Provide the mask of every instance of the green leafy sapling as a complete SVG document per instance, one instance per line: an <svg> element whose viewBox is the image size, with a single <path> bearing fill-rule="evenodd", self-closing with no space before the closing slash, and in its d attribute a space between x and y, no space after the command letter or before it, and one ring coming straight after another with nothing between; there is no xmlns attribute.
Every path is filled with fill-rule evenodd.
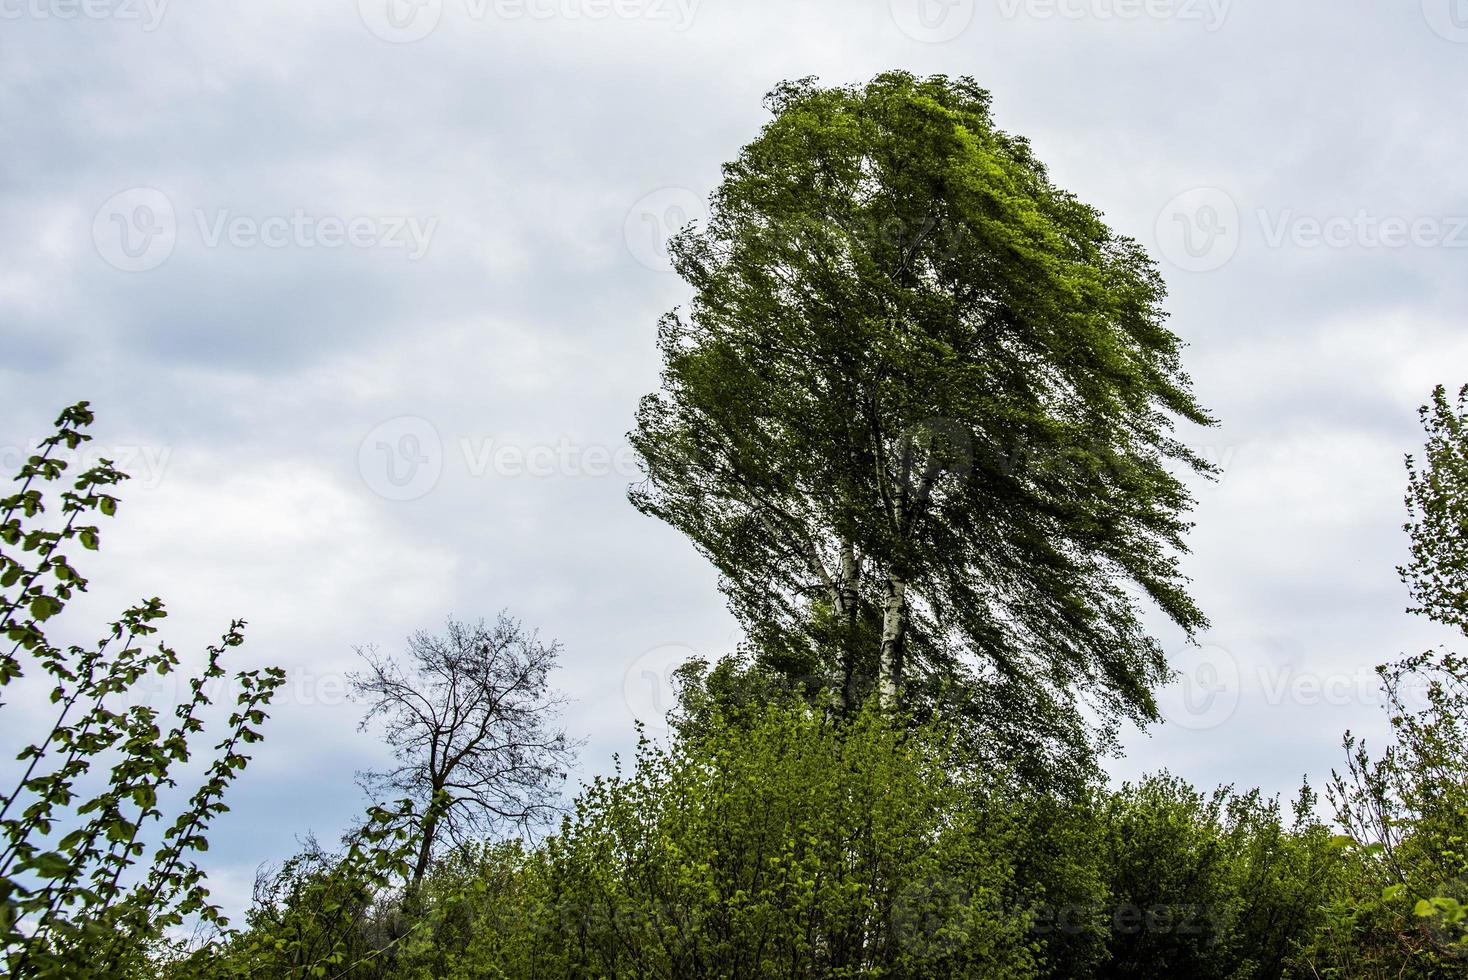
<svg viewBox="0 0 1468 980"><path fill-rule="evenodd" d="M243 643L243 621L234 621L219 643L208 648L204 669L188 682L188 697L174 707L172 722L136 696L143 682L180 671L180 658L169 646L149 640L166 614L161 600L150 598L125 611L92 647L52 644L47 627L88 584L72 560L76 550L96 551L101 537L93 518L114 516L119 501L110 491L127 477L104 458L67 483L68 453L87 441L93 413L84 401L62 411L51 434L19 470L19 490L0 500L0 694L14 694L18 681L49 686L50 722L39 738L15 748L19 776L0 796L0 956L10 977L121 977L138 968L150 945L189 919L221 928L226 920L210 898L195 855L207 849L210 822L227 808L222 797L248 763L248 746L259 740L268 705L285 678L277 667L236 673L234 703L198 786L171 816L165 802L177 788L176 772L193 763L229 650Z"/></svg>
<svg viewBox="0 0 1468 980"><path fill-rule="evenodd" d="M1359 893L1341 919L1357 940L1328 949L1324 958L1350 957L1332 966L1352 976L1443 976L1468 974L1468 657L1435 649L1379 667L1392 734L1391 744L1374 756L1362 739L1346 733L1347 769L1334 775L1330 794L1338 818L1360 863ZM1420 413L1428 437L1422 459L1407 458L1410 561L1399 571L1414 604L1409 611L1468 634L1468 386L1453 401L1441 385Z"/></svg>

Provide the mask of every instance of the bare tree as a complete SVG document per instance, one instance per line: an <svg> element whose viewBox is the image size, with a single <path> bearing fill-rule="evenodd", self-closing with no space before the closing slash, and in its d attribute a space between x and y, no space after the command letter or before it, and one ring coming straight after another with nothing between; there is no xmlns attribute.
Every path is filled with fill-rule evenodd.
<svg viewBox="0 0 1468 980"><path fill-rule="evenodd" d="M523 832L550 819L558 810L558 787L577 749L557 723L566 700L550 689L547 678L556 665L559 643L542 643L537 634L501 612L493 625L448 620L442 636L419 630L408 639L407 664L379 656L374 648L357 648L367 670L350 676L354 696L369 706L360 727L365 730L380 721L397 763L393 768L359 774L369 793L413 798L422 815L421 838L408 886L417 889L441 840L456 843L510 828Z"/></svg>

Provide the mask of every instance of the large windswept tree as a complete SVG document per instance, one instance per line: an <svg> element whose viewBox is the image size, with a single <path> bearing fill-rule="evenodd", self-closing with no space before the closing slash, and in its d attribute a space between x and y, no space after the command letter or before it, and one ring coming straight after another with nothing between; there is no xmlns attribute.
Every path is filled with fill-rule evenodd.
<svg viewBox="0 0 1468 980"><path fill-rule="evenodd" d="M1152 689L1167 673L1163 653L1138 622L1143 595L1191 634L1205 624L1177 568L1190 496L1176 474L1211 468L1173 437L1176 420L1210 424L1179 364L1180 341L1164 325L1162 281L1139 245L1109 230L1097 212L1054 186L1024 140L994 128L986 92L973 82L893 72L862 86L823 88L811 80L782 84L767 99L774 118L725 170L706 227L686 229L672 244L676 269L696 290L692 305L662 320L663 385L643 401L632 436L648 478L631 492L634 505L684 531L721 571L726 593L768 666L836 689L848 709L872 678L887 703L919 703L936 682L970 691L969 705L1027 735L1074 734L1082 700L1106 720L1154 717Z"/></svg>

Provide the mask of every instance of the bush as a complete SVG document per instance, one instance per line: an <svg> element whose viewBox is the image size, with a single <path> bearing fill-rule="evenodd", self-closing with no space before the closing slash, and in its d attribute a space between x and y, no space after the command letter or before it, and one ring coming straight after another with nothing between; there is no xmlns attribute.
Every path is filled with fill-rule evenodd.
<svg viewBox="0 0 1468 980"><path fill-rule="evenodd" d="M741 707L738 724L721 724L717 707L702 699L697 733L662 749L643 741L631 772L592 782L557 836L532 851L510 845L462 854L435 869L426 889L433 925L416 960L406 956L393 976L475 978L669 977L1143 977L1258 978L1295 976L1299 941L1317 929L1324 899L1340 886L1340 845L1308 815L1314 800L1306 790L1288 827L1277 803L1222 791L1206 796L1168 775L1070 800L1017 790L1010 774L976 766L940 725L911 728L869 708L849 723L830 722L801 705Z"/></svg>
<svg viewBox="0 0 1468 980"><path fill-rule="evenodd" d="M666 751L643 741L631 774L596 780L587 789L557 835L515 873L499 878L476 936L455 976L572 977L597 976L644 977L1022 977L1034 975L1035 963L1028 911L1017 902L1011 860L1019 827L993 776L963 764L939 729L908 732L868 710L848 725L834 725L801 708L770 707L716 740L683 740Z"/></svg>
<svg viewBox="0 0 1468 980"><path fill-rule="evenodd" d="M1299 945L1323 922L1322 900L1341 886L1340 848L1328 830L1311 816L1315 797L1306 786L1294 807L1294 827L1286 828L1277 801L1261 799L1257 791L1239 795L1226 788L1206 795L1165 772L1111 794L1100 807L1103 861L1108 875L1108 955L1095 974L1099 978L1189 977L1194 978L1267 978L1294 976Z"/></svg>
<svg viewBox="0 0 1468 980"><path fill-rule="evenodd" d="M1354 855L1349 893L1333 905L1330 925L1313 952L1324 975L1372 977L1431 977L1468 975L1468 737L1468 660L1452 654L1433 651L1381 668L1394 740L1375 758L1363 741L1347 733L1347 770L1334 776L1330 795ZM1413 688L1422 691L1425 704L1415 709L1408 699Z"/></svg>

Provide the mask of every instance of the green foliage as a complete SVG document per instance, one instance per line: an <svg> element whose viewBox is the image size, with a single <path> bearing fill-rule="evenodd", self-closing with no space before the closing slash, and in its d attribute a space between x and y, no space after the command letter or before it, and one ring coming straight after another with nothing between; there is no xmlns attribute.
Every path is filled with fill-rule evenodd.
<svg viewBox="0 0 1468 980"><path fill-rule="evenodd" d="M403 980L465 980L484 977L505 978L502 966L517 959L506 947L525 938L525 923L506 918L532 907L524 890L538 880L527 872L527 852L520 840L496 843L466 844L451 851L438 860L418 893L419 908L414 927L389 976Z"/></svg>
<svg viewBox="0 0 1468 980"><path fill-rule="evenodd" d="M1411 541L1411 562L1399 570L1417 605L1411 611L1468 632L1468 385L1460 389L1455 403L1450 402L1444 386L1434 389L1431 404L1419 410L1428 435L1422 469L1410 455L1407 460L1409 484L1406 500L1410 518L1405 527Z"/></svg>
<svg viewBox="0 0 1468 980"><path fill-rule="evenodd" d="M1332 907L1330 924L1313 953L1321 975L1347 977L1430 977L1468 975L1468 723L1468 658L1438 649L1379 667L1393 739L1376 757L1362 739L1346 733L1346 772L1334 774L1330 797L1353 855L1351 889ZM1410 611L1468 633L1468 390L1461 389L1455 406L1440 385L1420 413L1427 435L1424 467L1407 458L1410 563L1398 570L1416 604Z"/></svg>
<svg viewBox="0 0 1468 980"><path fill-rule="evenodd" d="M313 842L274 872L260 875L244 931L226 936L223 941L193 953L170 967L178 980L277 980L304 980L317 977L385 977L402 950L423 927L419 922L405 922L393 885L406 877L417 845L418 816L406 800L393 808L371 806L363 825L347 835L342 853L329 853Z"/></svg>
<svg viewBox="0 0 1468 980"><path fill-rule="evenodd" d="M1111 898L1097 806L1106 794L1098 785L1088 785L1066 795L1043 791L1042 787L1021 782L1017 785L1031 788L1018 797L1015 816L1022 822L1021 845L1012 853L1017 891L1026 896L1034 911L1031 932L1041 942L1037 955L1038 976L1050 978L1091 977L1106 956L1110 932L1106 910Z"/></svg>
<svg viewBox="0 0 1468 980"><path fill-rule="evenodd" d="M89 518L115 514L118 500L108 491L126 478L105 458L66 485L64 452L84 444L93 415L84 401L61 413L54 432L16 475L20 490L0 501L0 687L46 694L50 721L38 725L43 737L18 748L19 779L0 801L0 952L11 977L119 977L138 968L149 946L188 918L223 926L192 856L207 849L207 827L226 807L221 797L248 762L247 746L259 739L266 708L285 675L277 669L239 673L233 678L237 696L201 782L168 820L164 809L176 771L192 762L229 650L243 642L243 622L234 622L219 644L208 649L204 670L187 682L188 697L174 707L171 724L135 696L150 678L174 676L181 663L172 648L144 645L165 613L161 601L152 598L126 611L94 647L55 646L46 638L50 623L88 583L72 562L73 549L98 550L101 533ZM3 707L16 711L13 696ZM54 509L59 521L46 524Z"/></svg>
<svg viewBox="0 0 1468 980"><path fill-rule="evenodd" d="M1316 953L1324 975L1362 977L1422 977L1468 975L1468 922L1464 922L1463 903L1468 903L1468 740L1468 662L1453 653L1429 652L1380 668L1394 739L1374 758L1363 739L1346 734L1347 768L1334 776L1330 795L1353 855L1351 890L1332 911L1331 931Z"/></svg>
<svg viewBox="0 0 1468 980"><path fill-rule="evenodd" d="M1112 793L1097 787L1068 800L1017 787L1011 773L979 763L942 724L907 725L872 706L845 721L831 721L799 703L743 705L726 717L703 681L684 694L699 722L664 749L642 741L633 769L589 784L557 835L530 850L518 842L460 848L437 860L408 909L392 889L351 890L348 865L314 856L264 897L232 950L253 972L198 972L191 977L335 976L389 980L621 977L832 977L1275 978L1299 976L1297 949L1324 920L1323 906L1341 890L1341 845L1308 815L1314 799L1304 792L1288 827L1274 802L1226 791L1205 795L1166 775ZM313 974L286 954L281 938L294 935L290 950L327 948L320 925L324 893L343 888L329 971Z"/></svg>
<svg viewBox="0 0 1468 980"><path fill-rule="evenodd" d="M1315 798L1306 786L1295 806L1293 828L1284 824L1277 801L1263 800L1256 791L1240 795L1227 788L1205 795L1165 772L1111 794L1100 807L1101 842L1111 898L1108 955L1094 975L1099 978L1256 978L1309 975L1297 972L1299 945L1323 922L1321 899L1339 890L1342 871L1339 849L1328 830L1311 816Z"/></svg>
<svg viewBox="0 0 1468 980"><path fill-rule="evenodd" d="M595 780L535 868L544 879L536 922L542 938L504 968L508 976L751 977L976 977L1033 975L1033 942L1027 933L1028 913L1012 887L1016 821L994 775L967 765L943 731L928 727L909 734L869 710L844 727L827 723L804 708L770 707L714 740L678 743L666 751L644 742L631 775Z"/></svg>
<svg viewBox="0 0 1468 980"><path fill-rule="evenodd" d="M824 88L809 80L780 85L768 99L774 118L725 170L706 229L687 229L672 245L677 269L696 291L692 306L662 321L663 388L643 400L631 438L649 478L631 494L635 506L683 531L721 572L725 591L763 661L852 713L874 687L920 714L937 692L973 686L962 707L981 726L1053 761L1081 757L1089 747L1080 702L1094 707L1102 742L1115 718L1152 719L1152 687L1165 676L1165 659L1138 619L1130 582L1190 633L1205 624L1176 568L1190 499L1172 469L1211 470L1172 436L1175 419L1208 424L1180 366L1180 342L1163 324L1161 281L1139 245L1108 230L1098 213L1052 185L1026 142L993 126L987 93L971 81L891 72L863 86Z"/></svg>

